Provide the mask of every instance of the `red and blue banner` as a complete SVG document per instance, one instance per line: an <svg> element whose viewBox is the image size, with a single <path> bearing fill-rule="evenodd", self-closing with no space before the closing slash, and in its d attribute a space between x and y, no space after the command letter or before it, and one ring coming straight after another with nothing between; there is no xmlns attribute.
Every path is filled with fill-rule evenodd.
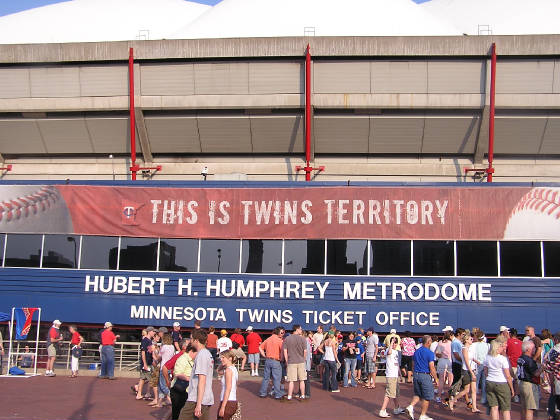
<svg viewBox="0 0 560 420"><path fill-rule="evenodd" d="M38 308L15 308L14 312L14 316L16 323L16 340L24 340L26 339L30 329L33 315Z"/></svg>

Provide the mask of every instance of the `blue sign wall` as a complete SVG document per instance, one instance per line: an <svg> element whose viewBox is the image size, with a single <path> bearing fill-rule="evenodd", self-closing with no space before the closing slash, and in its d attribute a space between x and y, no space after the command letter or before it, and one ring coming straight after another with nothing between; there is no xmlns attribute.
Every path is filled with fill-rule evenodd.
<svg viewBox="0 0 560 420"><path fill-rule="evenodd" d="M289 326L297 322L310 330L318 324L335 325L343 331L372 326L381 332L393 328L418 332L438 332L447 325L469 328L477 326L490 333L495 332L501 324L520 329L527 324L554 330L560 317L560 285L556 278L468 278L329 276L295 276L240 274L230 275L177 273L5 268L0 270L0 311L9 312L11 307L42 307L44 320L60 319L64 322L101 323L108 321L118 325L170 325L176 321L187 327L192 325L195 319L200 319L204 327L244 327L251 325L260 329L270 329L279 324Z"/></svg>

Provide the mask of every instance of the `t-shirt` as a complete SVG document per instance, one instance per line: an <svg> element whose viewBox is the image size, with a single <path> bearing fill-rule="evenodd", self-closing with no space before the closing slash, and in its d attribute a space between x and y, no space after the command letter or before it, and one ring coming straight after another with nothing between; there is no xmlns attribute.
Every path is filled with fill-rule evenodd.
<svg viewBox="0 0 560 420"><path fill-rule="evenodd" d="M226 337L221 337L221 338L217 340L217 346L219 353L221 353L228 350L232 348L232 342L230 338Z"/></svg>
<svg viewBox="0 0 560 420"><path fill-rule="evenodd" d="M56 339L60 337L60 332L58 328L52 327L49 330L47 339L47 343L48 345L53 344L57 344L52 342L52 339Z"/></svg>
<svg viewBox="0 0 560 420"><path fill-rule="evenodd" d="M109 329L105 329L105 330L101 335L101 341L102 345L114 345L116 338L115 334L110 330Z"/></svg>
<svg viewBox="0 0 560 420"><path fill-rule="evenodd" d="M406 337L401 340L402 354L404 356L411 356L414 354L416 349L416 345L414 339L410 337Z"/></svg>
<svg viewBox="0 0 560 420"><path fill-rule="evenodd" d="M266 357L271 359L280 360L281 351L282 349L283 343L282 339L278 336L273 334L262 343L262 349L265 353Z"/></svg>
<svg viewBox="0 0 560 420"><path fill-rule="evenodd" d="M483 365L488 369L488 374L486 380L491 382L500 383L506 383L507 381L503 369L509 369L509 363L506 357L500 354L501 355L494 356L488 355Z"/></svg>
<svg viewBox="0 0 560 420"><path fill-rule="evenodd" d="M152 341L151 339L147 337L143 337L141 343L140 348L141 352L140 357L140 366L143 370L142 352L145 352L146 364L148 367L152 365L153 359L152 354L149 350L151 345L152 345Z"/></svg>
<svg viewBox="0 0 560 420"><path fill-rule="evenodd" d="M517 361L522 354L522 342L517 338L516 337L508 339L506 353L511 366L512 367L517 367Z"/></svg>
<svg viewBox="0 0 560 420"><path fill-rule="evenodd" d="M422 346L416 350L413 356L414 366L414 372L426 373L430 373L430 369L429 364L431 362L435 362L436 358L434 353L427 348Z"/></svg>
<svg viewBox="0 0 560 420"><path fill-rule="evenodd" d="M287 350L288 354L287 364L294 364L305 363L304 353L307 347L307 341L302 335L292 334L284 340L283 348Z"/></svg>
<svg viewBox="0 0 560 420"><path fill-rule="evenodd" d="M179 343L182 339L182 335L180 331L176 331L174 330L171 332L172 338L173 343Z"/></svg>
<svg viewBox="0 0 560 420"><path fill-rule="evenodd" d="M517 375L518 379L522 381L536 383L535 373L538 371L538 367L535 361L530 357L526 355L521 355L517 361L518 368Z"/></svg>
<svg viewBox="0 0 560 420"><path fill-rule="evenodd" d="M240 347L243 347L245 345L245 341L244 337L240 334L232 334L231 339L232 342L234 342L238 343Z"/></svg>
<svg viewBox="0 0 560 420"><path fill-rule="evenodd" d="M399 351L395 349L393 349L390 354L386 356L386 365L385 376L389 378L395 378L399 376L399 371L401 355Z"/></svg>
<svg viewBox="0 0 560 420"><path fill-rule="evenodd" d="M317 332L312 336L313 350L315 351L318 349L322 342L324 338L324 334L319 332Z"/></svg>
<svg viewBox="0 0 560 420"><path fill-rule="evenodd" d="M357 357L357 353L359 350L358 351L356 340L353 340L347 339L343 341L343 347L346 347L346 350L344 350L344 357L348 359L354 359Z"/></svg>
<svg viewBox="0 0 560 420"><path fill-rule="evenodd" d="M248 353L251 354L259 353L259 347L262 342L260 335L254 332L250 332L247 336L246 340L248 348Z"/></svg>
<svg viewBox="0 0 560 420"><path fill-rule="evenodd" d="M173 371L177 360L180 357L184 354L186 354L182 351L181 351L177 353L172 357L172 358L165 363L165 367L169 370L167 371Z"/></svg>
<svg viewBox="0 0 560 420"><path fill-rule="evenodd" d="M177 379L177 375L181 374L190 377L192 373L192 369L194 365L194 362L188 353L179 353L175 356L178 356L173 363L173 380L171 386L175 385ZM169 369L168 364L171 360L164 365Z"/></svg>
<svg viewBox="0 0 560 420"><path fill-rule="evenodd" d="M188 397L187 401L192 402L197 402L198 392L199 375L206 375L206 380L204 394L202 398L202 405L210 406L214 404L214 398L212 388L212 384L214 361L210 352L205 347L198 352L193 365L188 390Z"/></svg>
<svg viewBox="0 0 560 420"><path fill-rule="evenodd" d="M206 347L210 349L211 348L217 349L217 342L218 338L216 334L212 333L209 333L207 336L207 340Z"/></svg>
<svg viewBox="0 0 560 420"><path fill-rule="evenodd" d="M379 339L377 335L378 334L372 334L371 336L367 337L366 342L366 356L370 358L374 357L376 347L377 347L379 343Z"/></svg>
<svg viewBox="0 0 560 420"><path fill-rule="evenodd" d="M163 364L167 363L173 356L175 352L175 348L173 345L169 344L165 344L161 346L160 355L161 359L160 363Z"/></svg>
<svg viewBox="0 0 560 420"><path fill-rule="evenodd" d="M80 335L77 331L73 331L75 332L72 334L71 343L69 344L74 345L78 345L80 342Z"/></svg>
<svg viewBox="0 0 560 420"><path fill-rule="evenodd" d="M449 341L440 341L436 350L436 353L440 354L440 358L442 359L446 359L450 360L452 359L451 354L451 342Z"/></svg>
<svg viewBox="0 0 560 420"><path fill-rule="evenodd" d="M462 363L461 357L463 345L459 339L455 338L454 338L451 344L452 360L455 363ZM459 356L459 358L458 359L455 355L456 352Z"/></svg>

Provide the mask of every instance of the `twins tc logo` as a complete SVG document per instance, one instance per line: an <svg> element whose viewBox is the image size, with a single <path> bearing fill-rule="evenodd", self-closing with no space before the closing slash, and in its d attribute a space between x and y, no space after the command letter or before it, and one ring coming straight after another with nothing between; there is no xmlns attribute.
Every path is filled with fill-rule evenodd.
<svg viewBox="0 0 560 420"><path fill-rule="evenodd" d="M127 225L136 225L140 224L137 221L138 212L143 205L138 203L133 202L126 200L122 200L122 209L121 218L122 224Z"/></svg>

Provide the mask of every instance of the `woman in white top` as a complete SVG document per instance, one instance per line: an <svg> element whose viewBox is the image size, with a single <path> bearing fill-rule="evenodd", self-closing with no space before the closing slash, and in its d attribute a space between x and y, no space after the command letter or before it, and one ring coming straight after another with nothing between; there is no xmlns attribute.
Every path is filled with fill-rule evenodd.
<svg viewBox="0 0 560 420"><path fill-rule="evenodd" d="M506 348L505 342L496 339L492 341L490 351L484 363L484 368L487 384L486 383L487 401L491 411L491 416L492 420L499 420L499 412L502 411L504 420L510 420L511 403L511 399L515 394L510 373L510 369L508 360L503 354Z"/></svg>
<svg viewBox="0 0 560 420"><path fill-rule="evenodd" d="M220 396L220 406L218 412L217 419L230 420L237 410L238 404L236 396L238 377L238 372L236 368L233 364L235 360L234 352L230 350L226 350L219 355L222 364L220 368L224 370L218 374L222 374L221 380L222 388Z"/></svg>
<svg viewBox="0 0 560 420"><path fill-rule="evenodd" d="M462 339L463 347L461 355L462 361L462 375L461 379L462 383L462 391L454 397L450 397L449 406L452 411L454 402L459 400L463 396L467 397L470 390L471 392L471 403L466 405L470 407L473 413L481 413L477 408L476 399L477 396L476 391L476 372L478 365L478 363L475 358L475 348L473 345L473 338L470 334L466 334Z"/></svg>
<svg viewBox="0 0 560 420"><path fill-rule="evenodd" d="M318 349L318 351L324 354L322 362L324 369L322 386L324 390L337 393L341 391L338 388L337 373L338 353L337 355L338 345L336 340L334 337L334 331L330 330L327 335L327 337L321 344Z"/></svg>

